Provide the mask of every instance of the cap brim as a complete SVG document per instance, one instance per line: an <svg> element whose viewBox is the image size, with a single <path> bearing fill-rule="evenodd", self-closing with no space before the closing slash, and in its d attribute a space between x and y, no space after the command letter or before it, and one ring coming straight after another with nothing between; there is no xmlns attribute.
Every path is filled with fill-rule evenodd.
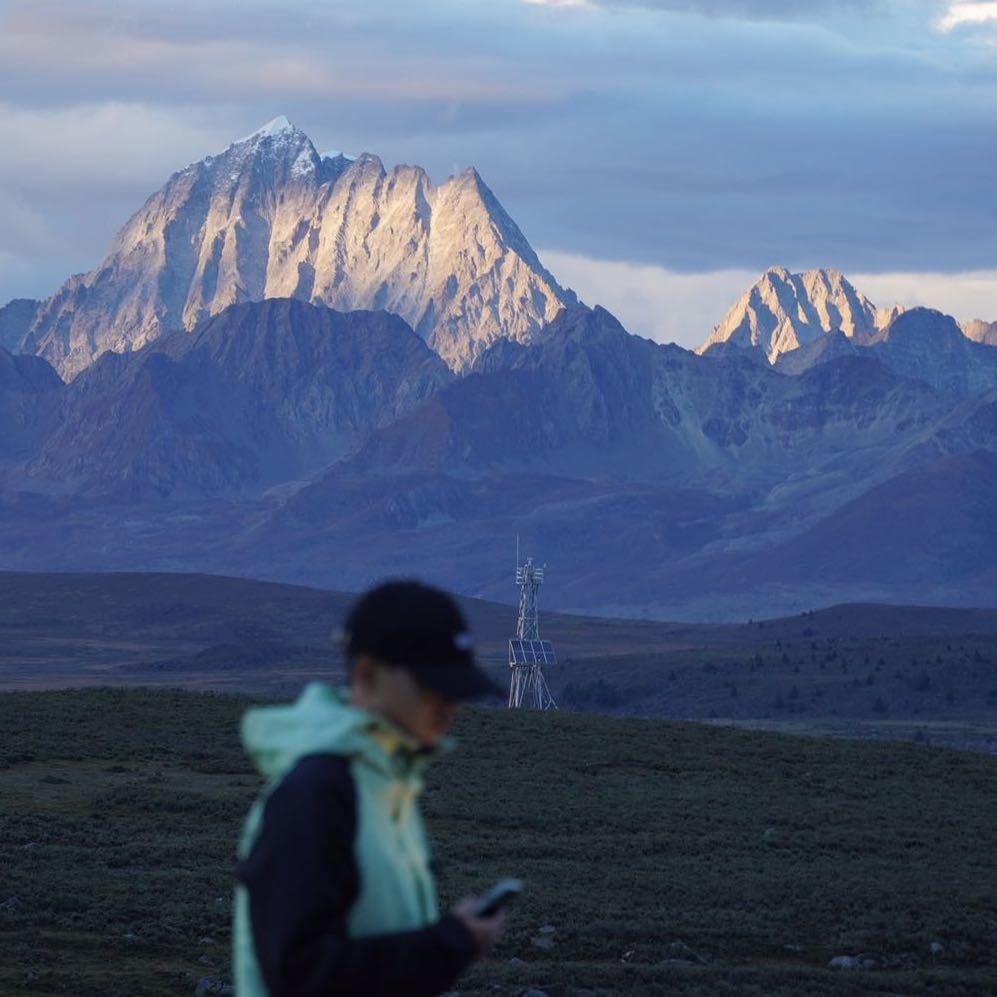
<svg viewBox="0 0 997 997"><path fill-rule="evenodd" d="M457 701L483 698L489 696L502 696L505 692L479 667L436 665L438 666L421 666L416 673L416 678L419 684L450 700Z"/></svg>

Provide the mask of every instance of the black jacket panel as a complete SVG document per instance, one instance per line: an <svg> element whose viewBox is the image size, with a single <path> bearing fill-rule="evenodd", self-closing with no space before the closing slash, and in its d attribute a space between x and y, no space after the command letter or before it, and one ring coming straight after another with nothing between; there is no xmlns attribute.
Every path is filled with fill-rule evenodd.
<svg viewBox="0 0 997 997"><path fill-rule="evenodd" d="M272 997L326 997L431 997L448 989L475 954L474 940L463 923L448 915L425 929L355 939L347 937L347 916L361 889L353 848L357 826L356 792L348 758L325 754L305 757L282 779L266 801L260 832L249 856L239 866L239 877L247 889L255 950L260 969Z"/></svg>

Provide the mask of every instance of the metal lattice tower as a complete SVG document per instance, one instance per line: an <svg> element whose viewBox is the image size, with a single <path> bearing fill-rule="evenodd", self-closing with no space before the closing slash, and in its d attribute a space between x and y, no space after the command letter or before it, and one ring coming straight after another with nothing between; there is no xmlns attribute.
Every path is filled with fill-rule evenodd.
<svg viewBox="0 0 997 997"><path fill-rule="evenodd" d="M539 588L544 579L544 568L535 566L531 557L519 566L517 557L516 582L520 589L519 614L516 635L509 643L509 664L512 672L508 707L544 710L557 708L544 674L544 665L557 663L551 642L540 639L538 601Z"/></svg>

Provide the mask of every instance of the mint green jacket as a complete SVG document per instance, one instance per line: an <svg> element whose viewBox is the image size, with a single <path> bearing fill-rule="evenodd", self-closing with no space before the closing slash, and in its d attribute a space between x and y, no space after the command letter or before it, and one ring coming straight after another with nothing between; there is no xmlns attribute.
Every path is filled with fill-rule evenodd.
<svg viewBox="0 0 997 997"><path fill-rule="evenodd" d="M250 709L242 720L242 743L268 783L248 814L239 846L240 860L248 857L259 834L268 795L302 758L320 753L347 757L355 786L357 828L354 845L354 857L360 881L360 892L347 917L347 936L357 938L425 928L439 920L438 903L422 820L417 805L426 759L407 735L381 718L352 707L330 686L313 682L292 705ZM254 950L247 889L240 884L236 886L233 939L233 956L236 993L248 997L268 994Z"/></svg>

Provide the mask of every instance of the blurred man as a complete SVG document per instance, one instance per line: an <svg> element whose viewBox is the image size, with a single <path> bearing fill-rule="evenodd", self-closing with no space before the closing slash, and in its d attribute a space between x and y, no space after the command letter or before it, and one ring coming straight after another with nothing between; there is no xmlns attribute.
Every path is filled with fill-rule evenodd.
<svg viewBox="0 0 997 997"><path fill-rule="evenodd" d="M268 784L248 815L241 842L233 940L236 992L243 997L298 995L420 996L444 992L470 962L489 951L502 929L502 915L475 917L476 900L467 899L441 918L418 803L424 769L443 742L460 701L495 691L491 682L475 664L470 637L462 614L449 595L416 582L393 582L370 591L355 604L343 628L350 687L344 695L321 683L310 684L292 706L252 709L243 717L242 741Z"/></svg>

